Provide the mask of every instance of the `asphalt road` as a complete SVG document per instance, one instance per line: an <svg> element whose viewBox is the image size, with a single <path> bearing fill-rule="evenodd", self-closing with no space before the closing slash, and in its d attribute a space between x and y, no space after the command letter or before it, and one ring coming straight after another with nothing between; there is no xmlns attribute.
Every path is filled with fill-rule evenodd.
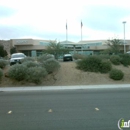
<svg viewBox="0 0 130 130"><path fill-rule="evenodd" d="M118 130L117 124L119 119L124 118L127 122L130 118L130 89L126 88L127 89L119 89L95 90L97 89L89 90L80 90L48 91L38 91L16 92L0 92L0 130Z"/></svg>

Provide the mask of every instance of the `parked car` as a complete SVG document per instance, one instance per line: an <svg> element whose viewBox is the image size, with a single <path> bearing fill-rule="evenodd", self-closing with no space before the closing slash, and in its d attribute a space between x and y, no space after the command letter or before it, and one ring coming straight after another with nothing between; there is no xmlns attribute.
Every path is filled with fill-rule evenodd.
<svg viewBox="0 0 130 130"><path fill-rule="evenodd" d="M130 54L130 51L127 51L129 52L125 52L128 54Z"/></svg>
<svg viewBox="0 0 130 130"><path fill-rule="evenodd" d="M71 54L65 54L63 57L63 61L73 61L73 58Z"/></svg>
<svg viewBox="0 0 130 130"><path fill-rule="evenodd" d="M18 63L20 64L22 59L23 59L27 56L25 54L21 53L15 53L11 55L10 61L10 65L12 65Z"/></svg>

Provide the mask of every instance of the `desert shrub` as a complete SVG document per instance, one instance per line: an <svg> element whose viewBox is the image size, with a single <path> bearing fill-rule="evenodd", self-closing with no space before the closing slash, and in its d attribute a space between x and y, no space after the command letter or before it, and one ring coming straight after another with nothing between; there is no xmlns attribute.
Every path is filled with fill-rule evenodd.
<svg viewBox="0 0 130 130"><path fill-rule="evenodd" d="M112 55L110 58L110 61L115 65L119 65L121 61L121 60L120 56L116 55Z"/></svg>
<svg viewBox="0 0 130 130"><path fill-rule="evenodd" d="M87 60L85 59L81 59L83 60L79 60L75 63L77 64L76 68L82 70L87 71L86 64L87 64Z"/></svg>
<svg viewBox="0 0 130 130"><path fill-rule="evenodd" d="M36 67L40 66L40 64L36 62L32 61L27 61L22 64L28 67Z"/></svg>
<svg viewBox="0 0 130 130"><path fill-rule="evenodd" d="M126 66L130 65L130 55L128 54L122 54L124 55L120 55L121 59L121 63L125 66Z"/></svg>
<svg viewBox="0 0 130 130"><path fill-rule="evenodd" d="M37 56L37 61L42 63L49 59L54 59L53 55L48 54L44 54L42 55L38 57Z"/></svg>
<svg viewBox="0 0 130 130"><path fill-rule="evenodd" d="M109 72L112 68L111 62L107 61L102 61L100 65L100 71L101 73L105 73Z"/></svg>
<svg viewBox="0 0 130 130"><path fill-rule="evenodd" d="M88 56L79 54L74 54L73 57L75 60L82 59L84 59Z"/></svg>
<svg viewBox="0 0 130 130"><path fill-rule="evenodd" d="M16 47L12 47L10 50L10 54L17 53Z"/></svg>
<svg viewBox="0 0 130 130"><path fill-rule="evenodd" d="M7 65L7 61L3 60L5 59L0 59L0 68L2 68L2 69Z"/></svg>
<svg viewBox="0 0 130 130"><path fill-rule="evenodd" d="M47 75L47 72L45 68L43 67L38 66L40 67L38 67L34 66L36 67L31 67L27 69L27 73L26 78L27 81L32 82L37 84L41 83L42 79Z"/></svg>
<svg viewBox="0 0 130 130"><path fill-rule="evenodd" d="M50 58L51 59L47 59L43 64L43 65L46 69L48 73L52 73L60 68L60 65L58 61L54 59Z"/></svg>
<svg viewBox="0 0 130 130"><path fill-rule="evenodd" d="M1 68L0 69L0 80L2 78L3 74L3 72Z"/></svg>
<svg viewBox="0 0 130 130"><path fill-rule="evenodd" d="M99 55L98 55L102 60L106 60L110 59L110 55L105 54L101 54Z"/></svg>
<svg viewBox="0 0 130 130"><path fill-rule="evenodd" d="M77 68L85 71L95 72L99 72L100 71L100 67L101 61L102 61L100 57L96 56L90 56L85 59L81 60L77 62Z"/></svg>
<svg viewBox="0 0 130 130"><path fill-rule="evenodd" d="M6 50L5 50L3 45L0 45L0 56L3 57L7 56L8 55Z"/></svg>
<svg viewBox="0 0 130 130"><path fill-rule="evenodd" d="M32 57L26 57L20 61L23 63L29 61L36 61L36 58Z"/></svg>
<svg viewBox="0 0 130 130"><path fill-rule="evenodd" d="M22 64L16 64L12 66L11 66L8 71L8 76L13 79L20 81L25 79L26 75L26 72L28 68L24 65Z"/></svg>
<svg viewBox="0 0 130 130"><path fill-rule="evenodd" d="M124 73L120 70L116 69L112 69L109 74L109 77L112 79L116 80L120 80L124 77Z"/></svg>

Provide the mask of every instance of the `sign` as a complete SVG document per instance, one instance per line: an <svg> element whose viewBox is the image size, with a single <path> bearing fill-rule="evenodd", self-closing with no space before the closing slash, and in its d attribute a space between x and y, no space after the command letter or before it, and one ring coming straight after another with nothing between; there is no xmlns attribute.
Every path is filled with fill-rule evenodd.
<svg viewBox="0 0 130 130"><path fill-rule="evenodd" d="M121 130L123 130L123 128L130 128L130 121L129 119L126 123L122 117L118 122L118 128Z"/></svg>
<svg viewBox="0 0 130 130"><path fill-rule="evenodd" d="M17 39L16 44L27 44L29 42L26 40L18 40Z"/></svg>

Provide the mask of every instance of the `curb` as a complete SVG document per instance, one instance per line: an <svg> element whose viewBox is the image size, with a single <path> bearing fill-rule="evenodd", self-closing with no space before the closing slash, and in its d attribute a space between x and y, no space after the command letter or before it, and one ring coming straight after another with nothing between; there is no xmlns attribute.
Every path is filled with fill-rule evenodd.
<svg viewBox="0 0 130 130"><path fill-rule="evenodd" d="M70 86L40 86L30 87L32 86L26 87L27 86L23 87L2 87L1 86L0 91L4 92L9 91L37 91L35 90L45 91L60 90L77 90L86 89L84 90L89 89L117 89L130 88L130 84L115 84L113 85L86 85Z"/></svg>

